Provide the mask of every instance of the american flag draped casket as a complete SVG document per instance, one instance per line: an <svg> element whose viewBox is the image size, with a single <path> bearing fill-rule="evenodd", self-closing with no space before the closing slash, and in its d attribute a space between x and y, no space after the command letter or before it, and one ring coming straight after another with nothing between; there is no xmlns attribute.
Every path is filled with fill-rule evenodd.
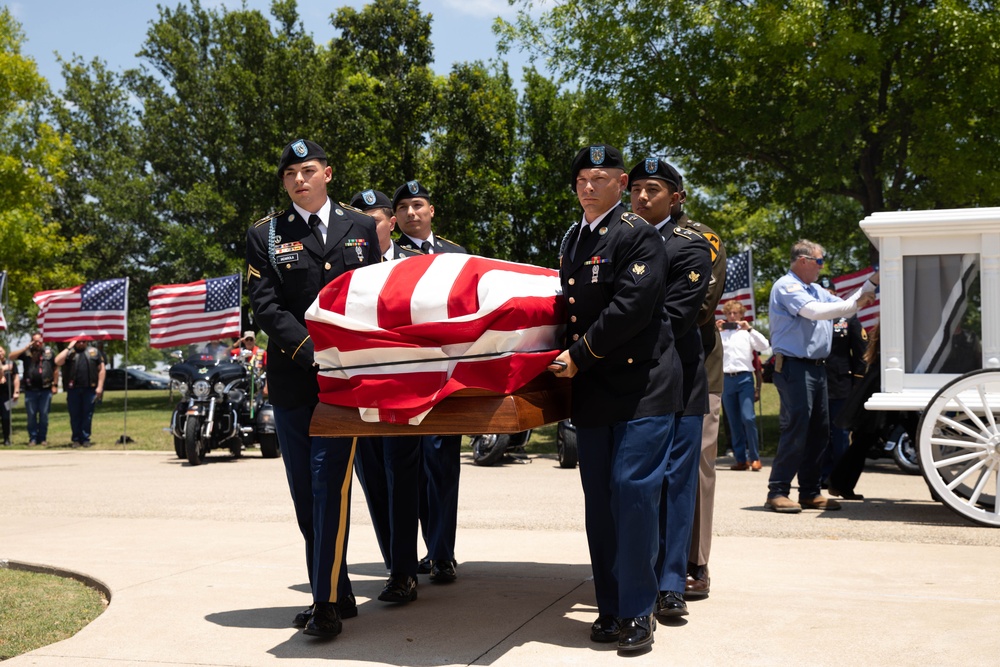
<svg viewBox="0 0 1000 667"><path fill-rule="evenodd" d="M370 435L514 432L567 418L569 407L568 382L555 379L545 368L559 353L564 329L565 311L557 271L459 253L420 256L356 269L327 284L305 315L315 349L315 360L319 367L320 402L311 430L318 435Z"/></svg>

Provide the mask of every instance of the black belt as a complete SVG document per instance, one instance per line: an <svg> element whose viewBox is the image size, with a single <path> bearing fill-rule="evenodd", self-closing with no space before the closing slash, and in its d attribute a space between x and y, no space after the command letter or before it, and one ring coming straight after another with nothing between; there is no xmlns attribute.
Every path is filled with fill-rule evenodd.
<svg viewBox="0 0 1000 667"><path fill-rule="evenodd" d="M741 371L739 372L726 372L725 375L730 377L734 377L746 374L750 374L752 372L750 371Z"/></svg>
<svg viewBox="0 0 1000 667"><path fill-rule="evenodd" d="M788 356L784 356L785 361L797 361L809 365L813 365L820 366L825 365L825 359L815 359L792 357Z"/></svg>

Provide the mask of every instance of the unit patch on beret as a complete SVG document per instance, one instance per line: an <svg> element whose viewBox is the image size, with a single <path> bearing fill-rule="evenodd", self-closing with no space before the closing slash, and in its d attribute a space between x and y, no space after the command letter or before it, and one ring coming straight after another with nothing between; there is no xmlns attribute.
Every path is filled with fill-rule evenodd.
<svg viewBox="0 0 1000 667"><path fill-rule="evenodd" d="M604 163L606 154L604 146L590 146L590 159L592 164L596 165L600 165Z"/></svg>

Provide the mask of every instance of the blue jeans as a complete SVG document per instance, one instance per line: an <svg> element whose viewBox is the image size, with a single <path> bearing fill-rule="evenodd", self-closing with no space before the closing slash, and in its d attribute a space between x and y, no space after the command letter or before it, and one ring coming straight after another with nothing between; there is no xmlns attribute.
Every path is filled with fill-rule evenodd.
<svg viewBox="0 0 1000 667"><path fill-rule="evenodd" d="M754 406L754 374L748 371L734 375L725 374L724 379L724 388L722 396L723 408L727 418L732 436L732 447L737 463L759 460L758 434Z"/></svg>
<svg viewBox="0 0 1000 667"><path fill-rule="evenodd" d="M67 390L67 406L69 414L72 433L72 443L82 443L90 441L92 418L95 407L96 389L89 387L84 388L75 388Z"/></svg>
<svg viewBox="0 0 1000 667"><path fill-rule="evenodd" d="M50 389L43 389L39 390L26 390L24 394L27 413L27 427L30 440L39 444L47 440L48 414L50 409L52 393Z"/></svg>
<svg viewBox="0 0 1000 667"><path fill-rule="evenodd" d="M773 461L769 484L768 498L789 495L792 479L798 475L799 493L800 498L811 498L820 494L820 464L829 435L829 426L826 373L824 366L785 357L783 372L774 374L774 383L780 396L780 410L779 421L780 433L777 453Z"/></svg>

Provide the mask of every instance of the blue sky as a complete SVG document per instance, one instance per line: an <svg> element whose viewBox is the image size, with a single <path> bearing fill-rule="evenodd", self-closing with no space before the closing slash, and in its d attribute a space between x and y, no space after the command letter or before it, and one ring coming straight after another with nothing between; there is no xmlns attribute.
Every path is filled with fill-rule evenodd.
<svg viewBox="0 0 1000 667"><path fill-rule="evenodd" d="M103 59L113 71L121 71L139 64L134 55L142 45L150 22L158 16L156 2L144 0L22 0L5 4L21 24L26 38L21 51L35 60L42 75L54 90L61 90L63 80L54 52L68 60L74 53L89 61L96 57ZM505 0L421 0L421 11L433 14L432 31L436 73L447 73L454 62L489 59L496 56L496 38L490 30L496 16L513 17L514 11ZM307 31L320 43L326 43L335 35L328 16L341 6L361 7L371 0L298 0L299 13ZM511 76L518 82L527 58L515 50L507 56ZM241 0L202 0L202 7L240 8ZM246 0L247 6L269 15L270 0ZM189 3L178 0L161 0L161 4L170 7Z"/></svg>

